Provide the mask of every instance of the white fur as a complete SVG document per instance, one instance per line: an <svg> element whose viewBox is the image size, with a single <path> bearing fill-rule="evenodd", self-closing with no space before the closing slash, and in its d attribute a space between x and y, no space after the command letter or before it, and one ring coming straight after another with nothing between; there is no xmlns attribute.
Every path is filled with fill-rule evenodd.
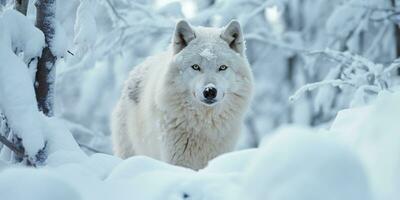
<svg viewBox="0 0 400 200"><path fill-rule="evenodd" d="M201 27L193 28L182 20L177 25L171 50L149 58L133 70L125 84L121 97L112 115L112 134L114 150L117 155L124 158L134 155L145 155L177 165L188 167L194 169L200 169L206 166L209 160L223 153L233 150L241 130L244 114L248 107L252 95L253 81L251 71L244 53L244 43L239 24L234 21L225 28L207 28ZM218 89L217 102L211 106L202 102L201 91L210 84ZM202 66L202 71L195 71L191 67L194 63ZM228 66L227 71L217 71L220 65Z"/></svg>

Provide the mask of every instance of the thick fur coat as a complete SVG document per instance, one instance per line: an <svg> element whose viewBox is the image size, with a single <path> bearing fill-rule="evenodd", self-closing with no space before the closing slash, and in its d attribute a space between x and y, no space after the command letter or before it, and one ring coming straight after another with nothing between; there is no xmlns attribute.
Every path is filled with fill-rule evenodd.
<svg viewBox="0 0 400 200"><path fill-rule="evenodd" d="M249 65L244 52L245 48L242 31L238 22L233 21L223 28L192 27L185 21L179 21L176 26L170 50L158 55L149 58L132 70L125 84L120 98L112 114L112 137L115 154L123 158L135 155L146 155L173 164L195 169L200 169L206 166L209 160L223 153L233 150L241 131L244 115L248 107L252 95L253 79Z"/></svg>

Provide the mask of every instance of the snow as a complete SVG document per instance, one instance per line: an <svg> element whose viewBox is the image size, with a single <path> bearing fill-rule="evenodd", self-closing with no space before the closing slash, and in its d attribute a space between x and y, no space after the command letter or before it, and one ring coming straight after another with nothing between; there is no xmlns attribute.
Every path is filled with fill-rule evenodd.
<svg viewBox="0 0 400 200"><path fill-rule="evenodd" d="M220 173L224 174L224 173L228 174L233 173L240 173L244 171L250 161L255 157L257 150L258 149L246 149L241 151L235 152L227 153L220 156L216 159L210 161L205 169L201 170L202 172L211 173Z"/></svg>
<svg viewBox="0 0 400 200"><path fill-rule="evenodd" d="M399 161L400 145L399 127L397 120L400 116L399 106L400 92L390 93L383 91L372 105L345 110L340 113L329 130L320 130L297 126L282 127L269 137L265 138L259 148L238 151L222 155L210 161L208 166L200 171L196 171L172 165L143 156L136 156L123 160L110 155L102 154L84 155L70 145L50 153L46 165L37 170L22 167L10 168L6 165L0 172L0 199L53 199L61 194L64 199L131 199L132 197L145 200L209 199L213 200L266 199L299 200L339 199L348 200L361 199L365 200L382 199L396 199L400 195L397 189L400 185ZM16 186L19 177L24 177L24 181ZM61 124L51 123L60 128L64 129Z"/></svg>
<svg viewBox="0 0 400 200"><path fill-rule="evenodd" d="M58 118L54 117L50 118L43 116L42 115L42 120L43 120L46 126L45 131L44 130L46 140L49 144L48 143L47 150L50 152L55 152L61 150L72 151L76 151L80 149L78 145L72 136L70 132L66 126L63 122L63 121Z"/></svg>
<svg viewBox="0 0 400 200"><path fill-rule="evenodd" d="M183 172L188 172L192 171L181 167L172 166L160 161L155 160L147 157L141 156L136 156L126 160L115 168L115 170L110 174L109 179L118 179L133 178L136 176L143 175L141 174L157 171Z"/></svg>
<svg viewBox="0 0 400 200"><path fill-rule="evenodd" d="M55 27L55 33L50 47L52 54L59 58L64 57L65 53L66 55L68 45L67 42L68 42L65 30L64 29L56 19L54 23Z"/></svg>
<svg viewBox="0 0 400 200"><path fill-rule="evenodd" d="M371 199L368 180L360 161L356 156L349 148L335 140L332 136L316 132L312 130L296 127L297 128L283 129L279 130L273 137L268 140L259 151L257 156L249 167L245 187L252 198L250 199L275 199L296 200L341 199L345 200L364 199L366 200Z"/></svg>
<svg viewBox="0 0 400 200"><path fill-rule="evenodd" d="M381 92L373 105L368 106L355 109L347 110L340 112L332 125L331 131L337 132L339 138L349 144L360 157L365 166L372 184L376 190L376 199L398 199L400 192L398 189L400 185L400 174L398 169L400 168L400 160L398 156L400 153L400 137L399 133L400 127L398 120L400 116L400 107L398 103L400 99L399 91L393 94L388 92Z"/></svg>
<svg viewBox="0 0 400 200"><path fill-rule="evenodd" d="M63 180L57 175L52 172L45 170L25 169L21 169L18 168L14 169L8 169L3 171L0 175L0 199L5 200L15 200L38 199L49 199L70 200L72 199L77 200L81 200L80 196L78 192L74 187ZM23 181L20 181L22 177Z"/></svg>
<svg viewBox="0 0 400 200"><path fill-rule="evenodd" d="M31 58L40 57L42 50L45 45L44 40L44 34L40 30L36 28L32 22L28 20L25 16L18 12L14 10L7 10L2 13L1 20L3 21L3 25L1 29L4 34L8 33L11 38L12 50L16 50L16 52L24 52L24 61L26 62L30 60ZM1 44L6 44L5 42Z"/></svg>

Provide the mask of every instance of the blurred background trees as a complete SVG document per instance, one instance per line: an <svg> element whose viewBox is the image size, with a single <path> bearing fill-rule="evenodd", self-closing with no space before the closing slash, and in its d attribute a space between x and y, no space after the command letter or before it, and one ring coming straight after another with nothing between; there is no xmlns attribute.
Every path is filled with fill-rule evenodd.
<svg viewBox="0 0 400 200"><path fill-rule="evenodd" d="M122 85L129 71L148 56L163 51L168 47L175 22L179 19L186 18L195 26L224 26L233 18L238 19L244 29L247 47L247 56L255 73L256 91L251 110L246 119L246 133L237 148L253 147L258 145L263 137L282 124L293 123L308 126L329 127L332 119L340 109L362 105L372 100L380 90L389 90L397 84L398 57L400 50L400 40L398 25L400 8L395 0L227 0L207 0L203 1L187 0L176 1L168 0L71 0L57 1L56 12L57 30L64 34L69 53L64 58L57 60L55 114L65 121L79 143L89 151L110 152L109 127L109 116L121 90ZM34 16L35 11L30 2L28 8L28 16ZM1 0L0 4L5 5L8 0Z"/></svg>

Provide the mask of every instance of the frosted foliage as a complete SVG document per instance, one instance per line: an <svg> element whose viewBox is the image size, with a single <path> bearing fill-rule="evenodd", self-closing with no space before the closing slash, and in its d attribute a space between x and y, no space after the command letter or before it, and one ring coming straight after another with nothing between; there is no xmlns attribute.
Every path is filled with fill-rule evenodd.
<svg viewBox="0 0 400 200"><path fill-rule="evenodd" d="M74 0L69 3L62 3L64 7L69 8L72 17L59 16L66 31L68 43L74 56L69 55L58 65L57 108L66 120L82 125L91 135L75 130L73 134L86 142L93 140L92 144L107 153L110 149L108 142L98 142L109 136L110 131L108 123L111 110L115 104L128 73L133 68L147 57L167 49L176 21L185 15L190 16L189 21L194 25L223 27L232 19L238 19L243 29L247 47L246 54L252 67L256 83L255 94L251 108L246 119L246 134L240 144L240 148L257 146L263 136L283 124L299 124L315 126L327 126L341 109L367 104L376 97L377 92L388 89L397 84L395 58L395 39L393 35L393 12L390 2L351 0L340 1L322 0L247 1L241 0L229 0L209 1L202 3L190 0L182 2L122 1L111 0L95 2ZM212 58L213 53L206 50L201 54L206 58ZM73 33L70 24L75 24ZM193 13L187 14L190 9Z"/></svg>

